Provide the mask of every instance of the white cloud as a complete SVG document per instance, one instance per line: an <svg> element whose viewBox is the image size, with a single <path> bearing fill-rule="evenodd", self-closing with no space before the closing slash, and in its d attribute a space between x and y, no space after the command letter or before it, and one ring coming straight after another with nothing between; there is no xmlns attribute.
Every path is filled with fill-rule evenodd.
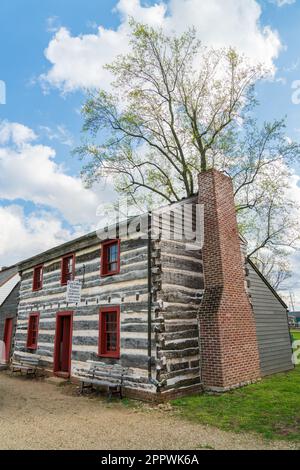
<svg viewBox="0 0 300 470"><path fill-rule="evenodd" d="M26 217L22 208L18 205L13 205L9 206L0 206L0 266L13 264L34 255L60 244L82 234L81 230L68 230L64 228L61 220L50 213L45 211L41 211L35 212Z"/></svg>
<svg viewBox="0 0 300 470"><path fill-rule="evenodd" d="M268 0L272 3L275 3L278 7L282 7L282 6L294 4L297 1L295 0Z"/></svg>
<svg viewBox="0 0 300 470"><path fill-rule="evenodd" d="M291 279L289 283L290 291L294 294L295 304L295 308L300 311L300 278L299 274L300 266L300 255L298 252L293 258L292 262L292 266L294 274Z"/></svg>
<svg viewBox="0 0 300 470"><path fill-rule="evenodd" d="M60 25L59 22L59 18L56 16L51 16L47 18L46 23L46 30L49 32L55 32L59 29Z"/></svg>
<svg viewBox="0 0 300 470"><path fill-rule="evenodd" d="M300 246L298 246L298 250L292 255L291 259L292 277L287 281L285 283L281 290L282 295L287 304L290 304L290 293L293 296L296 310L300 310L300 278L299 274L300 268ZM290 183L290 188L287 195L297 203L300 208L300 176L295 173L291 176ZM296 210L294 216L298 221L300 218L300 210Z"/></svg>
<svg viewBox="0 0 300 470"><path fill-rule="evenodd" d="M294 308L300 311L300 279L299 275L300 265L300 253L298 252L292 257L291 264L293 274L291 278L287 281L286 281L284 285L280 291L280 293L287 304L291 310Z"/></svg>
<svg viewBox="0 0 300 470"><path fill-rule="evenodd" d="M57 164L55 160L55 152L53 148L36 143L37 136L31 129L16 123L3 122L0 126L0 198L10 201L20 199L37 204L41 204L59 211L68 222L74 224L89 224L96 223L96 210L101 192L84 188L81 179L67 174L62 166ZM108 190L105 195L106 200L113 194Z"/></svg>
<svg viewBox="0 0 300 470"><path fill-rule="evenodd" d="M21 124L17 123L9 123L5 121L0 123L0 145L4 145L12 142L18 146L21 146L31 141L35 141L37 137L33 130Z"/></svg>
<svg viewBox="0 0 300 470"><path fill-rule="evenodd" d="M103 65L110 62L118 55L128 50L129 17L133 17L137 20L153 26L162 26L166 32L176 31L178 33L185 31L189 26L195 26L203 43L215 46L234 46L251 58L262 62L271 67L280 50L281 46L279 35L268 26L260 26L261 8L256 0L211 0L207 2L201 2L197 0L166 0L151 6L142 6L140 0L120 0L115 9L122 21L116 30L109 29L99 26L97 34L84 34L74 37L67 28L61 27L51 40L45 52L45 56L51 64L50 70L40 78L45 86L57 87L64 92L68 92L79 89L98 87L108 87L110 82L110 76L108 71L103 70Z"/></svg>
<svg viewBox="0 0 300 470"><path fill-rule="evenodd" d="M71 147L75 146L74 145L74 140L72 135L66 127L65 125L62 124L58 125L53 129L48 126L41 125L39 128L40 132L46 136L50 141L57 141L64 145Z"/></svg>
<svg viewBox="0 0 300 470"><path fill-rule="evenodd" d="M81 179L67 174L62 166L55 161L55 152L53 148L38 143L38 137L33 130L21 124L4 121L0 123L0 266L11 264L19 261L95 229L99 219L96 214L98 205L113 199L115 195L109 184L104 190L97 187L92 190L84 188ZM68 137L65 128L58 127L55 132L61 137ZM25 201L27 210L25 214L23 207ZM50 132L51 137L51 129L47 128L43 132Z"/></svg>
<svg viewBox="0 0 300 470"><path fill-rule="evenodd" d="M300 208L300 176L294 171L291 176L290 179L290 186L287 190L287 195L290 199L295 201L299 208ZM297 211L298 217L299 219L300 217L300 210Z"/></svg>

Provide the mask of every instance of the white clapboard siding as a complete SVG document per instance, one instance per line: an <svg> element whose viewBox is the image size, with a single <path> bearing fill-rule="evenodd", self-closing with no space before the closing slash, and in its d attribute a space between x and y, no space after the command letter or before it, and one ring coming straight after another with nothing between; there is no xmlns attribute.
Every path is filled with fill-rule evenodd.
<svg viewBox="0 0 300 470"><path fill-rule="evenodd" d="M0 307L6 299L18 283L20 281L20 277L19 274L15 274L14 276L7 280L4 284L0 286Z"/></svg>

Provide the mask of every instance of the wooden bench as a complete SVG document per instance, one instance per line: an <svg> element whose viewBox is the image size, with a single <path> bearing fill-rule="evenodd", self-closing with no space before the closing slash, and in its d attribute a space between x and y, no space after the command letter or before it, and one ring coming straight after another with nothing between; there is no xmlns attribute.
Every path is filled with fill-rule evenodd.
<svg viewBox="0 0 300 470"><path fill-rule="evenodd" d="M89 369L75 369L74 374L81 382L81 390L80 388L81 395L84 391L84 389L89 388L106 387L108 391L108 398L110 399L113 395L117 393L122 400L122 388L124 377L128 370L118 365L111 365L98 362L88 361L89 365Z"/></svg>
<svg viewBox="0 0 300 470"><path fill-rule="evenodd" d="M39 365L39 357L34 355L30 356L29 355L27 356L23 356L18 359L18 362L14 361L12 362L11 367L11 372L14 373L19 372L22 376L22 372L26 372L27 377L28 376L34 376L36 377L38 365Z"/></svg>

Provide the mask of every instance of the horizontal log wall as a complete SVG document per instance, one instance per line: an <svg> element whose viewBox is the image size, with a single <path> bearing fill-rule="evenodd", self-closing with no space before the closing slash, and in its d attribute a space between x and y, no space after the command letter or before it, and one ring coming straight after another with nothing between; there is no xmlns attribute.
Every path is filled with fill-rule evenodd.
<svg viewBox="0 0 300 470"><path fill-rule="evenodd" d="M60 285L60 268L61 256L44 263L44 275L43 290L32 292L33 267L23 272L20 290L20 300L18 314L18 320L15 343L15 355L17 359L20 354L31 354L26 348L28 317L31 312L40 312L40 317L37 355L41 356L42 365L49 371L53 371L53 360L56 317L56 312L73 310L72 373L74 368L87 369L88 365L86 361L91 360L109 364L117 362L121 365L130 369L130 379L126 381L126 386L155 392L156 388L148 382L148 343L147 339L148 331L148 303L147 240L136 234L129 238L121 238L121 265L120 274L100 278L100 256L101 244L99 239L95 237L93 245L89 239L89 247L83 247L83 240L78 244L68 245L68 253L74 252L76 256L76 279L83 279L83 264L85 268L84 283L82 290L82 301L79 305L71 304L66 304L66 287ZM119 360L98 357L99 311L101 306L114 306L120 304L121 342L121 356ZM155 339L153 333L153 351L155 354ZM152 363L156 364L154 356Z"/></svg>

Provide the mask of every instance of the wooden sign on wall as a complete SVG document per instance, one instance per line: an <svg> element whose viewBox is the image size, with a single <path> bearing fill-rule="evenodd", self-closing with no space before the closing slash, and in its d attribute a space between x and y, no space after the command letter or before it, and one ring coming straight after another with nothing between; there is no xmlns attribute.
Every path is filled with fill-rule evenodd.
<svg viewBox="0 0 300 470"><path fill-rule="evenodd" d="M81 281L79 280L75 280L71 281L68 281L67 285L66 298L66 302L71 303L80 303L81 301Z"/></svg>

